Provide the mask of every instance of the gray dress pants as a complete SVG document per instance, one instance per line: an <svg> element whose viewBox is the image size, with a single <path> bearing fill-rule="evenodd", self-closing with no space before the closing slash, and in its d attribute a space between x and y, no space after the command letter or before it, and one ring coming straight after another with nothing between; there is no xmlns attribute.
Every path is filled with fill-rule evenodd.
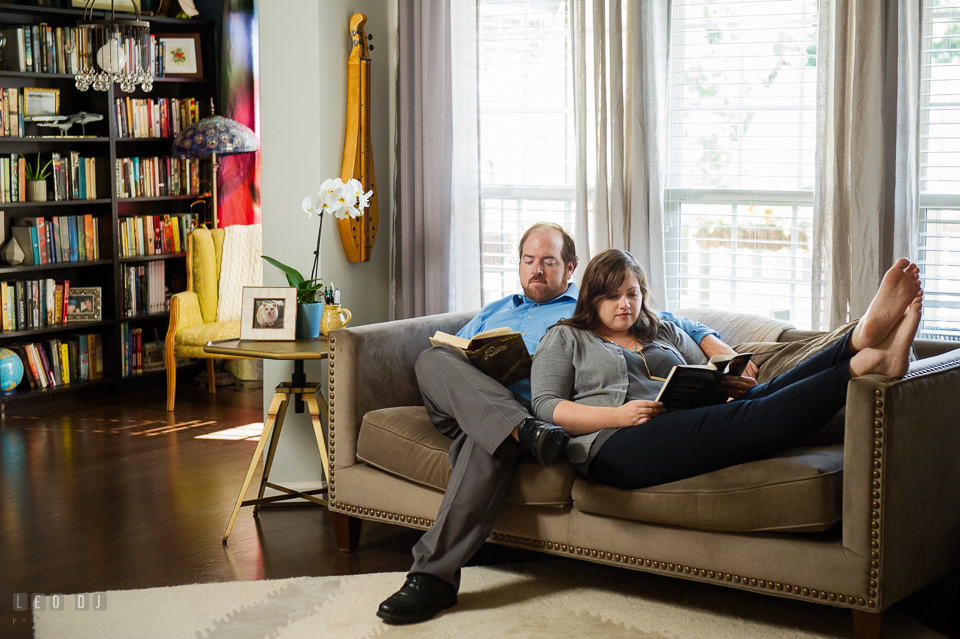
<svg viewBox="0 0 960 639"><path fill-rule="evenodd" d="M409 572L431 574L460 589L460 570L486 540L493 528L518 461L528 456L510 434L523 420L532 416L529 403L480 371L462 357L444 347L433 347L421 353L416 365L417 378L428 414L441 433L455 440L448 454L452 471L435 523L413 548L414 562Z"/></svg>

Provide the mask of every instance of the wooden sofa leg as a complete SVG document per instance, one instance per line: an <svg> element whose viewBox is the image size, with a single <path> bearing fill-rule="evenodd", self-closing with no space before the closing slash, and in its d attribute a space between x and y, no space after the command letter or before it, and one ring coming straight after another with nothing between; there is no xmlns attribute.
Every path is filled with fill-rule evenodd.
<svg viewBox="0 0 960 639"><path fill-rule="evenodd" d="M207 368L208 386L208 390L209 394L215 394L216 390L216 386L215 379L216 374L213 359L207 359Z"/></svg>
<svg viewBox="0 0 960 639"><path fill-rule="evenodd" d="M336 511L330 511L330 515L340 552L354 552L358 548L362 519L352 517Z"/></svg>
<svg viewBox="0 0 960 639"><path fill-rule="evenodd" d="M880 639L882 631L883 612L875 613L859 610L852 610L854 626L854 634L856 639Z"/></svg>

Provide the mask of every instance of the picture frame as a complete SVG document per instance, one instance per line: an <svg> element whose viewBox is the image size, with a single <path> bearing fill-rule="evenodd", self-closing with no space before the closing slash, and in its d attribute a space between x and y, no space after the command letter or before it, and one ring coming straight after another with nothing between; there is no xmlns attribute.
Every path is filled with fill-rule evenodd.
<svg viewBox="0 0 960 639"><path fill-rule="evenodd" d="M200 35L196 33L157 33L156 37L158 44L164 44L163 59L162 64L164 77L173 77L203 79Z"/></svg>
<svg viewBox="0 0 960 639"><path fill-rule="evenodd" d="M295 339L297 310L296 287L256 287L244 286L242 296L240 340L286 341Z"/></svg>
<svg viewBox="0 0 960 639"><path fill-rule="evenodd" d="M71 287L68 294L67 305L67 322L77 322L98 321L102 320L101 301L101 287Z"/></svg>
<svg viewBox="0 0 960 639"><path fill-rule="evenodd" d="M24 87L23 92L24 117L30 117L54 115L59 115L60 105L60 90L55 88Z"/></svg>

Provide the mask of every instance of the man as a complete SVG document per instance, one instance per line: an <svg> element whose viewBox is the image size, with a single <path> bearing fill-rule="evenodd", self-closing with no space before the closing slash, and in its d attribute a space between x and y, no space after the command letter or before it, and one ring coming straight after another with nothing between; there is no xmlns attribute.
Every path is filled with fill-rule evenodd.
<svg viewBox="0 0 960 639"><path fill-rule="evenodd" d="M505 388L446 347L433 347L421 353L416 366L418 381L427 411L440 432L454 440L449 453L452 471L435 524L427 531L413 549L414 561L403 587L381 604L377 614L388 623L397 624L421 622L456 604L461 569L489 536L518 462L530 455L547 467L561 458L568 438L561 428L532 418L529 379ZM529 351L533 353L549 326L572 315L579 292L575 284L569 282L578 263L573 239L557 224L539 223L529 228L521 238L519 271L523 295L511 295L485 306L476 317L459 331L458 336L469 338L484 330L506 326L521 333ZM674 323L695 340L708 355L733 352L714 331L698 323L663 312L663 319Z"/></svg>

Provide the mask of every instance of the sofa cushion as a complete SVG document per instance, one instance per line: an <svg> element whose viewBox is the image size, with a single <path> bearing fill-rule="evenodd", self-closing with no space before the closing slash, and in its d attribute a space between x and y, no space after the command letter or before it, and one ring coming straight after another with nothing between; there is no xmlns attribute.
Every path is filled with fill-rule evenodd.
<svg viewBox="0 0 960 639"><path fill-rule="evenodd" d="M802 361L816 354L842 337L854 327L857 322L853 321L838 328L833 331L804 338L793 341L772 343L768 342L746 342L736 343L734 350L738 352L753 352L752 360L758 365L759 371L756 381L763 383L793 368Z"/></svg>
<svg viewBox="0 0 960 639"><path fill-rule="evenodd" d="M824 531L841 520L843 445L812 448L800 448L784 451L776 457L735 466L668 484L626 492L578 477L573 486L574 507L580 511L640 521L707 530L747 532L752 531L806 532Z"/></svg>
<svg viewBox="0 0 960 639"><path fill-rule="evenodd" d="M787 330L795 328L793 324L777 319L755 315L702 308L689 308L676 311L676 315L698 321L720 333L722 341L731 345L743 342L776 342L781 333Z"/></svg>
<svg viewBox="0 0 960 639"><path fill-rule="evenodd" d="M450 477L448 453L453 440L439 433L422 406L407 406L382 409L367 413L362 422L357 445L357 457L367 464L417 483L441 490L445 489ZM560 506L572 503L571 490L576 472L570 464L562 463L546 468L535 462L520 463L505 500L506 504L546 505Z"/></svg>

